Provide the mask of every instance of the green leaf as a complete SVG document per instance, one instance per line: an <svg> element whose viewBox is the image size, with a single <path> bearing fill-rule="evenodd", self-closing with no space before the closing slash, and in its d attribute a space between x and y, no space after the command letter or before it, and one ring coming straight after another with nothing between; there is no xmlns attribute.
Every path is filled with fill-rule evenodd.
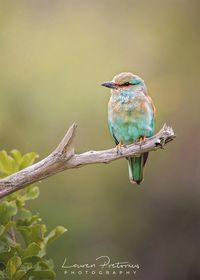
<svg viewBox="0 0 200 280"><path fill-rule="evenodd" d="M19 165L20 170L25 168L33 164L33 163L38 156L35 152L31 152L26 154L22 157L21 161L20 166Z"/></svg>
<svg viewBox="0 0 200 280"><path fill-rule="evenodd" d="M47 260L43 258L43 264L45 261L46 266L48 269L53 270L54 268L54 263L52 259L49 259Z"/></svg>
<svg viewBox="0 0 200 280"><path fill-rule="evenodd" d="M23 257L23 264L31 263L33 266L38 263L42 261L42 258L38 256L32 256L30 257Z"/></svg>
<svg viewBox="0 0 200 280"><path fill-rule="evenodd" d="M17 226L18 231L20 232L23 237L24 240L27 245L33 242L42 242L44 238L44 234L46 233L46 226L43 224L35 224L28 227L24 226Z"/></svg>
<svg viewBox="0 0 200 280"><path fill-rule="evenodd" d="M6 176L18 171L19 170L17 165L15 161L12 157L8 155L6 151L2 150L4 151L0 151L0 170L3 174L7 175Z"/></svg>
<svg viewBox="0 0 200 280"><path fill-rule="evenodd" d="M34 243L29 244L27 248L25 250L24 248L23 255L24 257L28 257L37 256L41 250L41 248L37 243L33 242Z"/></svg>
<svg viewBox="0 0 200 280"><path fill-rule="evenodd" d="M21 164L22 156L20 152L16 149L15 149L10 152L13 157L15 160L18 166Z"/></svg>
<svg viewBox="0 0 200 280"><path fill-rule="evenodd" d="M6 234L10 229L11 228L13 227L14 228L16 223L14 223L16 222L11 220L6 224L4 225L6 226L0 225L0 237L1 239L2 235Z"/></svg>
<svg viewBox="0 0 200 280"><path fill-rule="evenodd" d="M19 269L18 269L14 275L12 280L26 280L24 279L28 280L30 279L28 275L31 270L34 270L33 265L30 263L22 263L22 264Z"/></svg>
<svg viewBox="0 0 200 280"><path fill-rule="evenodd" d="M16 191L18 192L15 192L7 196L6 199L8 201L17 200L17 199L19 195L19 192L21 191Z"/></svg>
<svg viewBox="0 0 200 280"><path fill-rule="evenodd" d="M23 260L23 263L21 269L23 268L23 265L31 264L35 269L36 270L52 270L54 268L54 264L52 259L49 259L47 260L38 256L33 256L29 257L25 257L21 260Z"/></svg>
<svg viewBox="0 0 200 280"><path fill-rule="evenodd" d="M41 244L42 249L40 253L41 258L42 257L46 254L47 246L62 235L63 233L67 231L67 229L65 229L65 228L61 226L58 226L50 232L44 239L44 242L42 243Z"/></svg>
<svg viewBox="0 0 200 280"><path fill-rule="evenodd" d="M21 190L15 193L14 192L15 196L11 197L11 196L12 195L8 196L8 200L16 200L16 201L18 208L23 208L27 200L31 200L37 198L39 195L39 188L35 186L30 185L22 191Z"/></svg>
<svg viewBox="0 0 200 280"><path fill-rule="evenodd" d="M16 225L18 226L16 227L25 226L30 226L37 222L37 223L41 222L41 218L40 218L39 214L35 214L37 215L32 215L29 220L29 218L25 219L22 219L20 216L19 219L17 221Z"/></svg>
<svg viewBox="0 0 200 280"><path fill-rule="evenodd" d="M32 217L32 212L31 211L26 209L27 208L22 208L18 211L19 217L19 219L26 220L30 220Z"/></svg>
<svg viewBox="0 0 200 280"><path fill-rule="evenodd" d="M48 245L52 242L58 238L68 230L62 226L58 226L50 232L45 238L45 242L47 246Z"/></svg>
<svg viewBox="0 0 200 280"><path fill-rule="evenodd" d="M23 195L21 199L25 200L29 200L37 198L39 195L39 188L36 186L29 186L29 188L28 186L24 195Z"/></svg>
<svg viewBox="0 0 200 280"><path fill-rule="evenodd" d="M22 270L18 270L14 275L12 279L13 280L20 280L24 279L25 280L26 279L25 276L27 273L27 272Z"/></svg>
<svg viewBox="0 0 200 280"><path fill-rule="evenodd" d="M7 264L6 271L8 275L9 279L11 279L12 280L14 275L19 267L21 266L22 262L21 263L21 258L17 256L13 256L8 262Z"/></svg>
<svg viewBox="0 0 200 280"><path fill-rule="evenodd" d="M5 201L4 201L0 203L0 224L6 224L11 218L13 216L17 214L17 209L18 211L16 204L16 202L14 201L9 201L11 202Z"/></svg>

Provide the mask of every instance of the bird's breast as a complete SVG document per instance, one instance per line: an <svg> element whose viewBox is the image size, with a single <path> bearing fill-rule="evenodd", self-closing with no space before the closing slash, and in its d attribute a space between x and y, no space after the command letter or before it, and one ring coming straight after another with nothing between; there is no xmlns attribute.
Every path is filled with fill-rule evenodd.
<svg viewBox="0 0 200 280"><path fill-rule="evenodd" d="M119 118L120 116L126 121L133 119L133 117L137 117L138 114L144 114L146 113L148 109L146 105L146 103L145 96L141 94L142 95L128 96L111 96L110 100L108 104L108 111L111 117L117 117Z"/></svg>

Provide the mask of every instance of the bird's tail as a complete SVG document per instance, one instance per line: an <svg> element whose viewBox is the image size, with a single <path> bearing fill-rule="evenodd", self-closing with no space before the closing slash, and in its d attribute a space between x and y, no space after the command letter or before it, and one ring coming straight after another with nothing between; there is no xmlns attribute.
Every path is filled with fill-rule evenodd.
<svg viewBox="0 0 200 280"><path fill-rule="evenodd" d="M129 178L131 183L137 183L139 185L143 180L143 172L146 161L148 156L148 152L146 152L137 157L130 157L128 158L128 162Z"/></svg>

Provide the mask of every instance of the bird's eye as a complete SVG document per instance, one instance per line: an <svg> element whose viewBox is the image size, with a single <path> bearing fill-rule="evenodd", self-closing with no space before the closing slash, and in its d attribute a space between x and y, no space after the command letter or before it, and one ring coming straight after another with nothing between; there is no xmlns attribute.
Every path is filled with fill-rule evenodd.
<svg viewBox="0 0 200 280"><path fill-rule="evenodd" d="M130 84L131 83L127 82L122 85L124 86L129 86Z"/></svg>

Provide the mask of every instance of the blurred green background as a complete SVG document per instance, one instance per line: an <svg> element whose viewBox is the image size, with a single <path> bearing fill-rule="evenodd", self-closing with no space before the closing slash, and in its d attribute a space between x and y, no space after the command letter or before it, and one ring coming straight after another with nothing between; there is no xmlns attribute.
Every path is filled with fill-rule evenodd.
<svg viewBox="0 0 200 280"><path fill-rule="evenodd" d="M165 122L174 128L177 138L167 146L166 150L150 154L145 174L145 181L141 187L129 185L127 165L126 160L119 160L108 165L96 165L68 171L54 176L40 183L41 194L39 199L30 204L30 208L40 212L49 229L57 225L64 225L69 231L49 249L49 257L54 259L59 280L70 279L112 279L112 276L65 276L61 267L66 256L69 263L93 263L97 256L108 255L114 261L128 261L139 264L141 268L134 279L147 280L164 279L200 280L200 154L199 149L200 131L199 127L200 81L200 19L199 15L200 3L196 0L139 1L131 0L120 1L116 0L55 1L51 0L0 1L0 87L1 95L0 118L0 149L10 150L16 148L23 152L36 151L42 159L56 146L72 122L77 121L78 131L76 139L76 153L94 149L106 149L114 146L107 127L107 103L109 99L109 91L101 87L100 83L123 71L130 71L143 77L157 109L157 131ZM114 279L133 279L129 276L114 276Z"/></svg>

